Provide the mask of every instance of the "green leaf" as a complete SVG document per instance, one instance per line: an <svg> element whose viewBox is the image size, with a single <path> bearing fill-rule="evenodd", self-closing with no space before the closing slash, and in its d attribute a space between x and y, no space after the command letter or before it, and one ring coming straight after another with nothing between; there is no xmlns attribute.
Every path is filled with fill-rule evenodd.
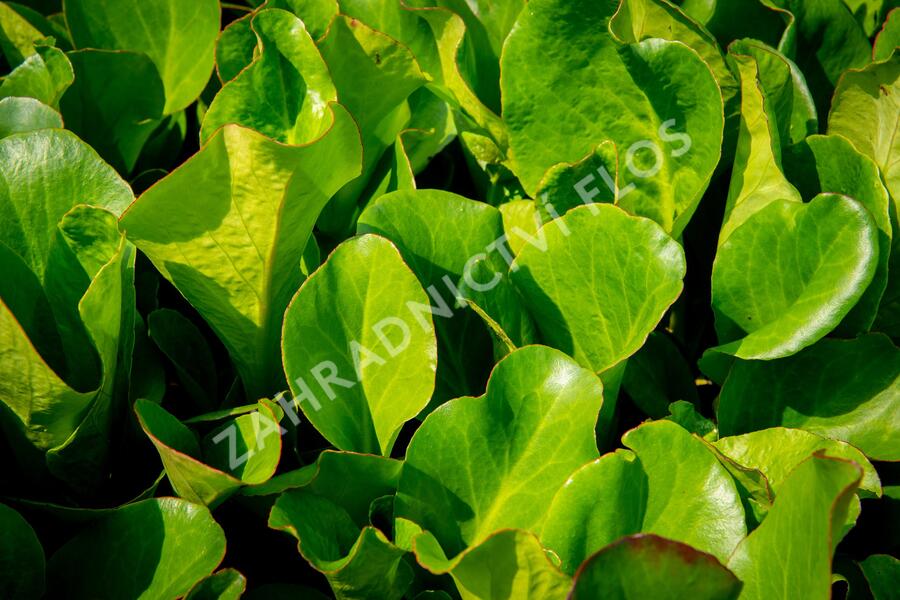
<svg viewBox="0 0 900 600"><path fill-rule="evenodd" d="M708 441L715 441L718 437L718 429L715 423L698 412L695 403L682 400L677 400L669 405L668 410L670 414L664 417L665 419L676 423L683 428L692 433Z"/></svg>
<svg viewBox="0 0 900 600"><path fill-rule="evenodd" d="M167 309L158 309L148 316L148 334L159 349L172 363L185 390L196 406L204 410L212 410L218 403L216 372L212 353L203 335L191 321L175 310Z"/></svg>
<svg viewBox="0 0 900 600"><path fill-rule="evenodd" d="M165 114L171 114L183 109L193 102L204 89L213 69L215 40L218 34L220 18L219 3L215 0L193 0L187 3L174 0L65 0L65 15L76 47L139 52L146 54L156 67L165 89Z"/></svg>
<svg viewBox="0 0 900 600"><path fill-rule="evenodd" d="M778 45L786 26L793 21L793 15L767 1L753 0L684 0L681 4L681 9L701 24L717 38L723 47L727 47L735 40L745 38L759 40L773 47Z"/></svg>
<svg viewBox="0 0 900 600"><path fill-rule="evenodd" d="M122 217L121 224L130 238L209 323L231 354L250 398L264 397L285 389L278 350L284 310L303 278L300 268L302 253L320 211L334 192L359 172L359 136L351 117L338 105L331 105L334 116L331 128L319 139L305 146L284 146L249 129L227 124L194 156L143 194ZM193 202L183 202L186 195L192 196Z"/></svg>
<svg viewBox="0 0 900 600"><path fill-rule="evenodd" d="M224 569L207 577L194 586L184 600L238 600L246 590L247 581L243 575L234 569Z"/></svg>
<svg viewBox="0 0 900 600"><path fill-rule="evenodd" d="M51 593L77 597L114 598L173 598L185 594L198 582L214 570L225 555L225 534L205 507L174 498L148 500L128 505L115 511L101 521L93 523L54 554L48 565L49 588ZM96 585L101 579L104 583L100 588Z"/></svg>
<svg viewBox="0 0 900 600"><path fill-rule="evenodd" d="M900 352L886 336L874 334L851 340L824 340L795 356L777 361L740 361L735 364L720 394L718 409L719 432L724 436L736 435L776 426L799 428L830 438L844 441L857 447L872 460L899 460L900 456L895 440L900 430L900 417L894 409L898 399L898 379L900 375Z"/></svg>
<svg viewBox="0 0 900 600"><path fill-rule="evenodd" d="M339 246L322 267L306 281L292 301L285 317L283 347L285 370L296 401L311 423L339 449L388 455L403 424L417 415L427 404L433 391L437 349L427 296L393 244L379 236L365 235L350 240Z"/></svg>
<svg viewBox="0 0 900 600"><path fill-rule="evenodd" d="M574 470L597 456L594 428L602 399L602 385L597 377L557 351L541 346L528 346L510 354L497 364L482 398L461 398L448 402L427 417L410 442L395 504L395 515L413 521L434 535L446 554L453 556L482 541L501 527L539 531L554 493Z"/></svg>
<svg viewBox="0 0 900 600"><path fill-rule="evenodd" d="M775 4L790 11L796 20L791 33L796 36L796 56L797 64L806 76L820 114L826 114L834 87L845 70L865 67L871 60L872 48L867 35L853 17L842 0L772 0Z"/></svg>
<svg viewBox="0 0 900 600"><path fill-rule="evenodd" d="M660 332L652 332L640 350L628 361L622 384L623 388L638 407L646 414L653 418L661 418L668 414L670 403L683 401L694 404L698 402L697 392L691 368L670 336Z"/></svg>
<svg viewBox="0 0 900 600"><path fill-rule="evenodd" d="M0 48L8 63L13 67L17 66L24 60L35 53L35 43L44 39L44 34L34 27L24 16L20 14L7 2L0 2Z"/></svg>
<svg viewBox="0 0 900 600"><path fill-rule="evenodd" d="M878 265L878 231L871 215L861 204L845 196L834 194L820 194L809 203L781 200L771 202L754 214L731 234L719 247L713 267L712 280L712 301L721 345L712 350L744 359L774 359L789 356L816 342L835 328L859 300L872 280Z"/></svg>
<svg viewBox="0 0 900 600"><path fill-rule="evenodd" d="M413 91L423 86L427 79L415 57L407 47L388 36L346 16L338 16L332 23L326 35L319 43L319 50L326 62L340 101L354 117L361 131L363 150L363 168L361 176L345 186L326 208L318 224L319 228L330 234L345 236L354 229L361 207L357 204L374 174L381 158L407 124L410 116L407 99Z"/></svg>
<svg viewBox="0 0 900 600"><path fill-rule="evenodd" d="M776 494L791 471L802 462L815 453L820 452L832 457L854 462L863 469L863 477L858 488L872 496L881 496L881 485L876 470L862 453L854 447L844 442L828 439L816 434L801 430L777 427L736 436L724 437L713 443L721 452L741 465L760 470L765 476Z"/></svg>
<svg viewBox="0 0 900 600"><path fill-rule="evenodd" d="M62 129L63 125L62 119L59 113L48 106L33 98L10 97L0 100L0 139L16 133L23 133L48 128Z"/></svg>
<svg viewBox="0 0 900 600"><path fill-rule="evenodd" d="M160 121L165 101L164 90L154 65L145 55L131 52L94 50L82 50L67 54L75 73L75 79L59 103L67 127L91 145L111 164L124 173L131 172L145 143Z"/></svg>
<svg viewBox="0 0 900 600"><path fill-rule="evenodd" d="M606 139L616 143L623 188L618 197L619 204L633 214L649 217L678 236L692 215L719 159L723 128L722 95L710 69L696 52L681 43L654 39L632 44L620 44L608 31L608 23L619 3L612 0L567 2L556 0L530 2L507 41L502 59L503 116L508 127L514 169L527 191L533 194L546 170L559 163L579 161ZM584 178L579 196L594 196L604 184L601 173Z"/></svg>
<svg viewBox="0 0 900 600"><path fill-rule="evenodd" d="M413 578L411 567L402 559L405 551L395 546L376 527L366 526L361 531L343 508L323 497L300 490L294 490L281 495L273 508L269 518L269 527L290 533L298 539L298 550L311 565L326 575L337 600L365 600L371 598L382 598L386 600L400 600Z"/></svg>
<svg viewBox="0 0 900 600"><path fill-rule="evenodd" d="M748 92L757 96L760 89L765 96L766 110L776 123L780 147L787 148L818 132L818 118L815 103L804 76L797 65L778 50L752 39L742 39L730 45L729 50L733 55L752 57L756 61L758 84L757 89L749 88ZM758 112L759 99L749 98L745 108ZM766 131L760 127L754 127L751 132L766 135ZM752 78L748 70L746 77Z"/></svg>
<svg viewBox="0 0 900 600"><path fill-rule="evenodd" d="M483 388L482 370L487 359L483 351L487 337L483 335L478 319L471 311L454 311L457 290L486 313L517 346L534 342L534 325L509 281L507 261L512 259L505 244L501 212L487 204L438 190L409 190L387 194L369 205L360 218L357 231L376 233L393 241L432 299L438 340L438 382L433 405L455 396L481 392Z"/></svg>
<svg viewBox="0 0 900 600"><path fill-rule="evenodd" d="M830 192L846 195L860 202L872 216L878 231L878 263L872 282L839 327L839 333L851 336L866 332L872 327L889 280L889 261L891 257L892 230L890 197L881 180L878 168L869 158L857 151L849 141L838 135L821 136L815 135L808 138L793 150L797 154L804 155L796 165L790 165L789 174L800 187L805 195L814 195L820 192ZM893 298L900 296L900 278L893 278L887 297L888 307ZM888 309L881 314L886 315Z"/></svg>
<svg viewBox="0 0 900 600"><path fill-rule="evenodd" d="M575 578L570 600L624 600L630 598L652 598L661 600L689 598L700 600L732 600L737 598L741 587L740 581L713 556L699 551L687 545L654 535L640 534L623 538L599 551L582 564Z"/></svg>
<svg viewBox="0 0 900 600"><path fill-rule="evenodd" d="M875 61L885 61L889 59L897 47L900 47L900 9L894 8L888 15L876 37L873 52L873 57Z"/></svg>
<svg viewBox="0 0 900 600"><path fill-rule="evenodd" d="M329 125L329 111L326 104L337 100L337 94L324 61L300 19L283 10L265 10L252 17L251 28L258 41L257 57L222 88L213 101L204 117L200 139L205 143L219 128L228 123L235 123L255 130L273 139L289 144L307 143L320 136Z"/></svg>
<svg viewBox="0 0 900 600"><path fill-rule="evenodd" d="M786 179L781 168L780 140L777 123L773 119L771 106L767 106L768 99L762 88L757 59L751 56L729 54L729 58L740 74L741 88L741 108L740 131L719 241L722 246L732 233L752 216L770 204L779 201L801 202L799 192Z"/></svg>
<svg viewBox="0 0 900 600"><path fill-rule="evenodd" d="M512 529L505 529L492 534L479 544L471 546L452 559L448 561L434 537L428 532L417 534L412 541L418 563L433 574L451 574L462 600L563 600L571 584L570 579L555 567L547 552L531 532Z"/></svg>
<svg viewBox="0 0 900 600"><path fill-rule="evenodd" d="M35 533L27 521L14 510L0 503L0 529L3 533L0 537L0 595L11 600L25 600L43 596L45 585L45 561L43 549Z"/></svg>
<svg viewBox="0 0 900 600"><path fill-rule="evenodd" d="M72 65L64 53L56 48L48 46L38 46L35 53L28 57L7 76L0 81L0 98L11 97L32 97L53 108L58 108L60 100L67 88L73 83L74 77Z"/></svg>
<svg viewBox="0 0 900 600"><path fill-rule="evenodd" d="M647 219L630 216L619 208L604 203L574 209L564 216L545 225L538 232L540 244L526 246L517 257L512 267L511 279L523 296L545 342L573 356L578 362L596 372L601 373L620 363L638 350L681 292L685 268L683 250L658 225Z"/></svg>
<svg viewBox="0 0 900 600"><path fill-rule="evenodd" d="M281 454L281 438L276 416L266 404L260 403L258 411L230 420L206 436L201 444L191 430L160 406L147 400L138 400L134 407L140 426L158 451L171 485L178 495L192 502L216 507L243 486L264 483L275 473Z"/></svg>
<svg viewBox="0 0 900 600"><path fill-rule="evenodd" d="M896 594L898 581L900 583L900 561L892 556L880 554L870 556L859 563L875 600L888 600Z"/></svg>
<svg viewBox="0 0 900 600"><path fill-rule="evenodd" d="M852 463L817 455L801 463L785 480L772 508L761 525L742 541L728 561L728 566L743 583L741 599L774 599L795 597L797 590L802 590L806 598L829 598L831 587L831 559L838 537L839 528L845 521L850 503L862 475L860 468Z"/></svg>
<svg viewBox="0 0 900 600"><path fill-rule="evenodd" d="M542 540L561 557L564 570L571 572L591 554L622 536L637 533L652 533L688 544L724 561L746 533L743 508L735 485L730 476L703 441L670 421L656 421L631 430L623 436L623 443L634 452L620 451L606 455L577 471L555 497L542 534ZM679 456L679 461L672 463L670 456Z"/></svg>

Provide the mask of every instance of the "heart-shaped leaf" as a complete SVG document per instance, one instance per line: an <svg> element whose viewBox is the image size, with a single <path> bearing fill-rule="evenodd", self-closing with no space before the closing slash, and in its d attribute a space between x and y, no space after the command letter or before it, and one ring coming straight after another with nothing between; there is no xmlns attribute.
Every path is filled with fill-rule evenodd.
<svg viewBox="0 0 900 600"><path fill-rule="evenodd" d="M878 233L872 217L862 205L848 197L832 194L821 194L807 204L777 199L756 212L727 238L717 251L712 276L712 305L717 314L716 326L722 343L715 351L745 359L771 359L789 356L816 342L837 326L859 300L874 276L878 261Z"/></svg>
<svg viewBox="0 0 900 600"><path fill-rule="evenodd" d="M529 346L512 353L497 364L482 398L461 398L448 402L429 415L417 431L409 445L395 505L396 516L412 521L434 535L444 552L452 557L485 539L500 528L540 529L553 494L575 469L597 456L594 428L602 400L602 385L596 376L559 352L542 346ZM469 458L464 461L457 460L461 453Z"/></svg>

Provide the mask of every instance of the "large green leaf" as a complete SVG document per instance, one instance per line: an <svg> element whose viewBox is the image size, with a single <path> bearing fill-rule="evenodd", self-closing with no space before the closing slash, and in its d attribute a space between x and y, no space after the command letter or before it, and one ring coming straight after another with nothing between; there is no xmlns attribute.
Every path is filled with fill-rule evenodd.
<svg viewBox="0 0 900 600"><path fill-rule="evenodd" d="M22 15L6 2L0 2L0 50L10 65L14 67L35 53L35 43L43 40L45 36L37 29Z"/></svg>
<svg viewBox="0 0 900 600"><path fill-rule="evenodd" d="M45 585L45 559L43 549L35 533L27 521L14 510L5 505L0 504L0 544L0 595L11 600L26 600L43 596Z"/></svg>
<svg viewBox="0 0 900 600"><path fill-rule="evenodd" d="M51 471L75 485L100 477L109 444L109 425L121 409L113 399L118 398L116 379L129 371L133 322L133 249L119 234L113 212L120 212L132 198L130 188L87 146L68 131L46 129L7 137L0 141L0 164L5 165L0 176L0 220L3 224L0 258L15 280L1 285L3 352L0 400L10 409L14 428L35 447L47 453Z"/></svg>
<svg viewBox="0 0 900 600"><path fill-rule="evenodd" d="M124 173L131 172L144 145L161 119L165 101L164 90L154 65L145 55L131 52L94 50L83 50L67 54L75 73L75 80L60 100L60 107L67 127L91 145L111 164Z"/></svg>
<svg viewBox="0 0 900 600"><path fill-rule="evenodd" d="M484 365L490 358L484 354L486 336L480 335L478 318L469 310L457 310L457 288L488 314L518 347L535 341L534 325L509 281L507 260L512 260L505 244L501 212L487 204L438 190L415 190L389 193L370 204L360 218L357 231L377 233L393 241L432 298L438 342L438 381L434 405L455 396L481 392L483 388Z"/></svg>
<svg viewBox="0 0 900 600"><path fill-rule="evenodd" d="M410 442L395 504L396 515L413 521L434 535L444 552L453 557L503 527L539 531L554 493L575 469L597 456L594 428L602 399L602 386L598 378L558 351L539 346L530 346L511 353L495 367L484 397L462 398L448 402L427 417Z"/></svg>
<svg viewBox="0 0 900 600"><path fill-rule="evenodd" d="M243 575L234 569L224 569L207 577L194 586L184 600L239 600L246 590L247 581Z"/></svg>
<svg viewBox="0 0 900 600"><path fill-rule="evenodd" d="M807 204L782 199L771 202L756 212L732 233L718 248L712 274L712 304L716 314L716 326L721 344L716 351L746 359L771 359L789 356L816 342L836 327L855 305L871 282L878 266L878 231L871 215L861 204L845 196L834 194L821 194Z"/></svg>
<svg viewBox="0 0 900 600"><path fill-rule="evenodd" d="M205 115L201 132L201 139L207 141L218 128L228 123L236 123L255 130L273 139L290 144L306 143L318 137L329 124L327 103L337 101L337 94L324 61L300 19L283 10L264 10L252 18L251 27L258 41L258 56L252 63L230 80L216 96Z"/></svg>
<svg viewBox="0 0 900 600"><path fill-rule="evenodd" d="M111 50L127 50L146 54L156 67L165 89L165 114L175 113L191 104L202 92L213 70L215 41L219 31L220 11L217 0L193 0L189 2L174 0L65 0L65 16L75 44L78 48L93 48Z"/></svg>
<svg viewBox="0 0 900 600"><path fill-rule="evenodd" d="M640 534L623 538L599 551L582 564L576 575L570 600L625 600L631 598L652 598L660 600L679 600L685 598L700 600L733 600L737 598L741 587L740 581L714 557L684 544L653 535Z"/></svg>
<svg viewBox="0 0 900 600"><path fill-rule="evenodd" d="M773 47L778 45L787 24L793 21L793 16L765 0L684 0L681 4L681 9L700 23L714 35L723 47L727 47L735 40L745 38L759 40Z"/></svg>
<svg viewBox="0 0 900 600"><path fill-rule="evenodd" d="M48 106L33 98L10 97L0 100L0 139L16 133L23 133L40 129L51 128L62 128L63 124L60 114Z"/></svg>
<svg viewBox="0 0 900 600"><path fill-rule="evenodd" d="M722 96L713 74L697 53L681 43L654 39L632 44L621 44L608 32L608 23L618 3L612 0L565 2L558 0L537 0L528 4L507 41L502 59L503 116L507 124L514 169L528 192L534 193L544 173L558 163L579 161L606 139L614 142L618 150L619 177L624 181L616 201L631 213L653 218L668 231L679 234L693 213L719 159L723 128ZM584 174L579 195L587 197L605 184L596 172Z"/></svg>
<svg viewBox="0 0 900 600"><path fill-rule="evenodd" d="M775 426L801 428L829 438L845 441L857 447L867 456L876 460L900 460L900 452L895 441L900 430L900 415L895 411L900 392L900 352L886 336L873 334L853 340L824 340L795 356L777 361L740 361L735 364L721 392L718 407L718 418L721 434L728 436L746 433Z"/></svg>
<svg viewBox="0 0 900 600"><path fill-rule="evenodd" d="M852 463L817 455L808 459L797 467L785 481L775 502L762 524L738 546L728 562L728 566L743 583L741 600L794 598L800 589L806 598L825 599L830 598L831 584L831 560L841 524L845 522L850 502L861 478L861 469Z"/></svg>
<svg viewBox="0 0 900 600"><path fill-rule="evenodd" d="M730 237L731 233L755 214L770 204L780 200L800 202L801 198L798 192L786 179L781 169L780 137L777 125L759 79L759 70L757 59L752 56L729 54L730 59L740 74L741 88L741 113L739 137L719 240L720 246ZM742 49L739 44L735 49Z"/></svg>
<svg viewBox="0 0 900 600"><path fill-rule="evenodd" d="M163 498L143 501L120 508L102 520L92 524L56 552L48 563L49 590L54 595L116 599L125 598L175 598L186 594L195 584L213 571L225 555L225 534L205 507L174 498ZM97 586L97 581L104 581L102 586Z"/></svg>
<svg viewBox="0 0 900 600"><path fill-rule="evenodd" d="M892 247L891 200L882 182L878 168L871 159L857 151L849 141L838 135L821 136L815 135L809 137L794 149L794 153L803 156L799 160L792 157L788 173L805 195L811 196L821 192L832 192L846 195L860 202L872 216L878 231L878 262L874 277L864 294L843 321L839 331L851 335L866 332L872 327L884 294L887 302L886 310L880 312L884 318L890 310L890 303L900 300L900 276L890 280L892 286L887 290Z"/></svg>
<svg viewBox="0 0 900 600"><path fill-rule="evenodd" d="M828 439L816 434L798 429L775 427L738 436L724 437L713 443L721 452L741 465L760 470L766 477L772 488L776 493L793 469L816 452L823 452L829 456L855 462L863 469L863 477L858 488L874 496L881 496L881 486L878 475L873 466L859 450L847 443Z"/></svg>
<svg viewBox="0 0 900 600"><path fill-rule="evenodd" d="M900 132L900 103L896 100L900 94L900 55L895 55L885 62L874 64L860 71L848 71L838 83L828 122L828 132L846 137L861 152L877 164L892 200L892 218L894 230L889 269L889 281L876 322L875 328L896 337L900 334L900 235L896 235L900 228L896 215L900 212Z"/></svg>
<svg viewBox="0 0 900 600"><path fill-rule="evenodd" d="M696 404L698 400L694 378L690 367L672 338L661 332L653 332L639 351L628 361L622 384L623 388L638 407L651 418L661 418L667 415L671 403L681 401Z"/></svg>
<svg viewBox="0 0 900 600"><path fill-rule="evenodd" d="M403 424L417 415L427 404L433 392L437 355L433 324L428 310L428 298L392 243L378 236L364 235L340 245L322 267L306 281L292 301L285 316L283 341L284 365L295 400L311 422L327 439L340 449L388 455Z"/></svg>
<svg viewBox="0 0 900 600"><path fill-rule="evenodd" d="M250 398L259 398L285 389L278 350L284 310L303 278L300 268L302 253L320 211L335 191L359 173L360 139L351 117L341 106L332 104L333 121L330 129L319 139L304 146L282 145L252 130L227 124L193 157L142 195L120 220L127 234L210 324L231 354Z"/></svg>
<svg viewBox="0 0 900 600"><path fill-rule="evenodd" d="M158 451L171 485L178 495L192 502L213 506L218 505L245 485L261 484L269 479L277 468L281 452L281 438L276 416L269 407L261 403L258 411L231 419L206 436L201 444L191 430L160 406L147 400L137 400L135 410L140 426Z"/></svg>
<svg viewBox="0 0 900 600"><path fill-rule="evenodd" d="M643 425L625 434L622 442L634 452L622 451L607 455L577 471L555 497L542 533L542 540L561 557L563 570L571 574L590 555L624 535L639 533L652 533L688 544L725 561L746 533L744 512L738 492L730 475L702 441L674 423L662 420ZM679 456L678 462L671 462L670 456Z"/></svg>
<svg viewBox="0 0 900 600"><path fill-rule="evenodd" d="M900 9L895 8L888 15L884 23L875 40L873 51L873 58L877 61L887 61L895 51L897 47L900 47Z"/></svg>
<svg viewBox="0 0 900 600"><path fill-rule="evenodd" d="M202 334L192 322L180 313L171 309L159 309L149 314L147 320L148 336L173 365L188 397L192 399L197 407L207 411L214 409L218 404L216 371L212 352Z"/></svg>
<svg viewBox="0 0 900 600"><path fill-rule="evenodd" d="M399 598L411 581L412 571L402 559L405 552L388 541L384 534L370 524L371 507L380 498L392 495L396 490L402 463L379 456L327 451L321 454L316 464L275 478L268 484L246 492L251 496L284 490L270 511L269 526L289 533L298 539L298 550L309 563L327 577L338 599Z"/></svg>
<svg viewBox="0 0 900 600"><path fill-rule="evenodd" d="M298 539L298 551L317 569L325 573L338 600L365 600L372 598L399 600L412 580L412 570L403 559L405 551L392 544L381 531L371 526L360 528L342 507L323 497L300 490L285 492L278 500L269 516L269 526L289 533Z"/></svg>
<svg viewBox="0 0 900 600"><path fill-rule="evenodd" d="M615 206L599 204L574 209L562 217L543 226L538 233L541 245L529 245L521 250L512 267L511 278L524 297L544 341L572 356L583 365L598 373L617 365L640 348L670 306L681 293L685 267L684 255L680 246L652 221L630 215Z"/></svg>

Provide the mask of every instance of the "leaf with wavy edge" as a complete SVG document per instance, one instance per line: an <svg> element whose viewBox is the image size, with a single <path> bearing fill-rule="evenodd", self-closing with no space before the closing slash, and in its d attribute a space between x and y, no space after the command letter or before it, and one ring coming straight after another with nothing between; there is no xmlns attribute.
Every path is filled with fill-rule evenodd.
<svg viewBox="0 0 900 600"><path fill-rule="evenodd" d="M838 529L846 520L850 503L862 475L861 469L853 463L816 454L796 467L784 482L780 493L762 524L737 546L727 565L743 583L741 598L746 600L794 598L798 589L811 598L829 598L831 589L831 560L835 546L839 540Z"/></svg>
<svg viewBox="0 0 900 600"><path fill-rule="evenodd" d="M341 186L359 174L361 148L358 131L350 115L340 105L332 104L333 123L322 137L304 146L286 146L238 125L226 125L194 156L139 197L122 217L121 224L127 235L205 318L229 350L250 398L263 397L285 389L278 348L284 311L303 278L300 268L302 253L322 207ZM194 199L185 203L186 194Z"/></svg>
<svg viewBox="0 0 900 600"><path fill-rule="evenodd" d="M441 406L427 417L410 442L395 504L395 516L413 521L434 535L446 554L453 556L478 543L498 529L506 527L539 530L554 493L575 469L597 456L594 428L602 400L601 380L558 351L542 346L529 346L513 352L496 365L484 396L458 398Z"/></svg>

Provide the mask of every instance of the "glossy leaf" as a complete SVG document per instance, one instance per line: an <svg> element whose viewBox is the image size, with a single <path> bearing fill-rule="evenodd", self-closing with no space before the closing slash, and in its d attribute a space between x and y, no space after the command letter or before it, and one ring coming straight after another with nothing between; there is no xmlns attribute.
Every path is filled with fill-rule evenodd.
<svg viewBox="0 0 900 600"><path fill-rule="evenodd" d="M898 46L900 46L900 11L896 8L889 13L876 37L873 50L873 58L877 61L883 61L888 60Z"/></svg>
<svg viewBox="0 0 900 600"><path fill-rule="evenodd" d="M139 52L146 54L156 67L165 89L164 114L171 114L185 108L199 96L206 84L213 69L214 49L220 18L218 2L214 0L197 0L187 3L174 0L65 0L66 19L76 47Z"/></svg>
<svg viewBox="0 0 900 600"><path fill-rule="evenodd" d="M33 98L25 98L12 97L0 99L0 139L16 133L23 133L40 129L51 128L61 129L63 125L60 114L48 106Z"/></svg>
<svg viewBox="0 0 900 600"><path fill-rule="evenodd" d="M600 373L618 364L640 348L668 308L681 293L685 266L682 248L656 224L646 219L633 217L614 206L599 204L574 209L561 218L544 225L538 233L543 246L529 245L521 251L512 267L511 279L522 294L545 342L565 352L593 371Z"/></svg>
<svg viewBox="0 0 900 600"><path fill-rule="evenodd" d="M234 125L225 126L193 157L142 195L120 221L128 236L197 309L228 348L250 398L274 394L284 388L278 349L284 310L302 280L300 269L302 252L321 209L335 191L359 172L359 137L352 119L339 105L333 105L333 126L319 139L305 146L282 145L253 131ZM191 194L195 201L183 202L185 194Z"/></svg>
<svg viewBox="0 0 900 600"><path fill-rule="evenodd" d="M338 99L326 65L300 19L284 10L265 10L253 17L251 27L258 41L258 57L224 86L214 99L204 118L200 139L206 141L222 126L228 123L235 123L255 130L273 139L290 144L304 144L320 136L329 125L329 112L327 104Z"/></svg>
<svg viewBox="0 0 900 600"><path fill-rule="evenodd" d="M177 597L187 593L194 585L214 570L225 554L225 534L205 507L175 498L147 500L122 507L102 520L91 525L57 551L48 564L50 593L103 598L146 598ZM96 586L99 577L105 582L101 589Z"/></svg>
<svg viewBox="0 0 900 600"><path fill-rule="evenodd" d="M620 452L605 456L579 470L555 498L542 536L545 542L560 555L567 569L573 570L591 554L622 536L635 533L652 533L687 544L725 560L746 533L743 508L735 486L728 473L701 441L676 424L666 421L656 421L631 430L623 436L623 442L634 453ZM590 527L574 528L566 523L577 515L583 515L582 522L590 522ZM597 495L611 496L612 501L596 502ZM673 465L668 458L674 454L681 458Z"/></svg>
<svg viewBox="0 0 900 600"><path fill-rule="evenodd" d="M666 230L679 234L690 219L718 161L723 129L722 96L708 65L694 51L680 43L655 39L632 44L619 44L607 29L618 2L567 2L544 0L527 4L506 44L502 60L503 117L508 127L514 170L527 190L533 194L546 170L559 163L581 160L600 142L611 139L618 149L624 188L617 202L629 212L654 219ZM583 194L590 194L604 183L593 174L583 185Z"/></svg>
<svg viewBox="0 0 900 600"><path fill-rule="evenodd" d="M680 599L689 597L701 600L732 600L737 598L741 587L740 581L714 557L683 544L654 535L640 534L623 538L599 551L582 564L575 578L570 600L612 600L634 598Z"/></svg>
<svg viewBox="0 0 900 600"><path fill-rule="evenodd" d="M717 314L716 324L722 344L714 350L744 359L773 359L789 356L816 342L836 327L859 300L872 280L878 265L878 232L871 214L858 202L841 195L821 194L808 203L784 200L771 202L750 217L722 243L716 255L712 277L712 305Z"/></svg>
<svg viewBox="0 0 900 600"><path fill-rule="evenodd" d="M597 456L594 428L602 399L602 385L597 377L554 349L531 345L510 354L496 366L483 397L461 398L446 403L428 416L410 442L395 504L395 515L414 522L433 534L445 554L454 556L502 528L540 529L553 494L576 468ZM469 458L464 462L457 460L461 453Z"/></svg>
<svg viewBox="0 0 900 600"><path fill-rule="evenodd" d="M246 589L247 583L246 578L240 573L233 569L224 569L207 577L194 586L184 599L189 600L238 600L243 594Z"/></svg>
<svg viewBox="0 0 900 600"><path fill-rule="evenodd" d="M900 456L894 440L900 427L900 418L894 409L898 396L898 378L900 374L900 351L883 335L867 335L854 340L824 340L793 357L772 362L750 361L736 363L721 392L718 407L718 419L721 435L731 436L776 426L799 428L830 438L844 441L857 447L868 457L875 460L898 460Z"/></svg>
<svg viewBox="0 0 900 600"><path fill-rule="evenodd" d="M861 477L861 469L852 463L814 455L799 465L784 482L782 489L763 523L740 544L728 561L728 566L743 583L741 598L755 599L791 598L800 589L810 598L829 598L831 588L831 558L838 538L836 528L845 521L849 505Z"/></svg>
<svg viewBox="0 0 900 600"><path fill-rule="evenodd" d="M436 365L436 343L426 295L392 243L378 236L366 235L348 241L338 247L322 267L307 280L292 301L286 314L283 341L285 369L296 402L317 429L340 449L388 455L403 423L411 419L427 405L433 391Z"/></svg>
<svg viewBox="0 0 900 600"><path fill-rule="evenodd" d="M29 56L8 75L0 81L0 98L11 97L31 97L55 109L58 108L60 100L67 88L73 83L74 77L72 66L65 54L56 48L48 46L38 46L35 53Z"/></svg>

